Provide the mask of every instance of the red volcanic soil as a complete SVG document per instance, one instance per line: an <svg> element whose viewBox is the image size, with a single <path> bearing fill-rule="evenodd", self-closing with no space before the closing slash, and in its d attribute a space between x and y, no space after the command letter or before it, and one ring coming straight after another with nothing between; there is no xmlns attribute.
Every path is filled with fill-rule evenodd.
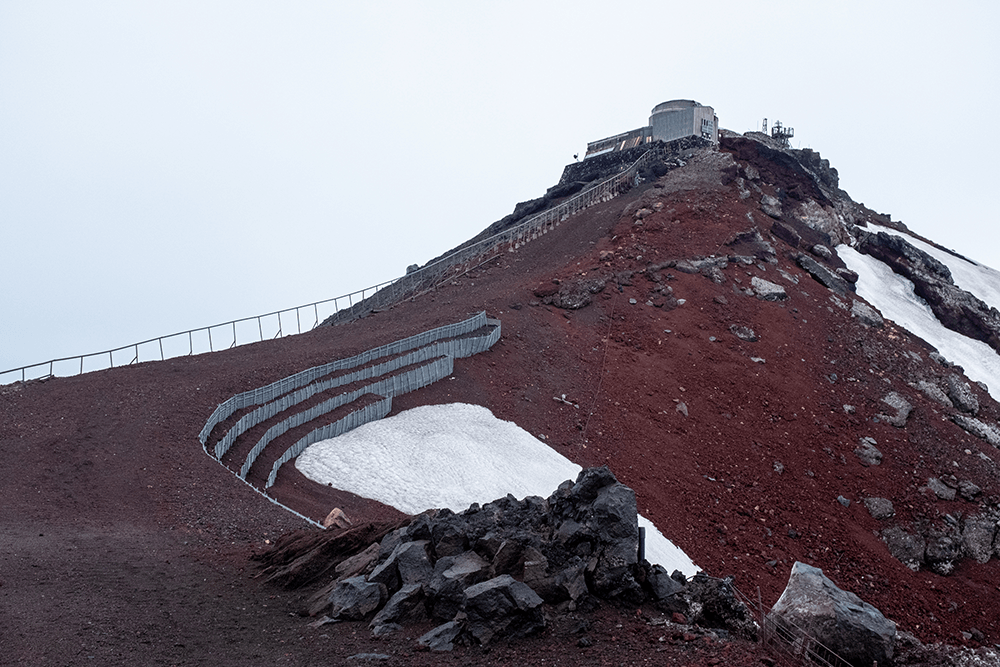
<svg viewBox="0 0 1000 667"><path fill-rule="evenodd" d="M712 576L735 575L737 588L769 607L779 597L795 560L814 565L924 641L966 642L961 633L975 627L992 643L1000 641L994 602L1000 589L1000 564L964 560L951 576L912 571L890 556L876 533L887 525L978 513L975 502L937 500L920 489L929 477L951 474L974 481L996 503L996 450L950 423L942 409L906 384L943 375L924 342L897 328L867 329L830 299L832 293L798 268L778 241L778 264L728 265L720 284L703 275L649 268L667 260L729 253L726 242L766 217L723 178L730 156L710 151L661 179L591 209L520 249L495 258L436 291L349 324L211 354L0 387L0 542L0 661L4 664L337 664L355 653L387 653L387 664L610 664L759 664L763 654L754 644L685 642L646 622L658 612L603 606L589 618L592 647L577 646L579 619L557 618L543 635L489 647L460 647L447 656L416 651L417 626L397 638L373 640L362 622L311 627L298 614L305 595L264 583L250 555L267 551L279 535L308 525L247 486L203 450L196 436L217 404L237 392L483 311L502 321L502 339L487 353L456 361L454 377L393 400L394 413L418 405L454 402L476 403L523 427L581 466L606 465L638 494L639 509ZM356 522L399 520L394 509L313 483L285 465L272 492L281 501L315 520L339 506ZM571 312L540 303L548 285L595 277L608 280L589 306ZM904 429L874 418L889 409L879 401L894 389L917 407ZM788 301L767 303L741 292L755 275L786 287ZM853 451L862 436L874 437L885 458L879 467L864 468ZM892 499L898 516L885 522L873 520L860 501L869 495ZM685 303L672 309L647 305L662 284ZM997 404L975 386L985 419L1000 418ZM663 208L635 226L633 210L659 202ZM760 340L748 343L730 332L732 324L752 328ZM552 399L564 395L579 408Z"/></svg>

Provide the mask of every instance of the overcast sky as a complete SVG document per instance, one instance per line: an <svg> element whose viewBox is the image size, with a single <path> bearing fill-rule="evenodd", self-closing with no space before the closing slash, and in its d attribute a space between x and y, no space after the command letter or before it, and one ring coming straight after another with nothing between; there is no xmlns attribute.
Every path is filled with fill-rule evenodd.
<svg viewBox="0 0 1000 667"><path fill-rule="evenodd" d="M764 116L795 128L794 146L818 149L841 173L841 184L853 198L974 259L1000 269L1000 232L993 194L999 181L1000 5L993 0L940 2L789 2L368 2L74 2L0 2L0 224L3 276L0 292L0 369L101 350L173 332L330 298L395 277L467 239L526 200L543 194L586 142L645 125L653 105L682 97L715 107L722 127L741 132L758 128Z"/></svg>

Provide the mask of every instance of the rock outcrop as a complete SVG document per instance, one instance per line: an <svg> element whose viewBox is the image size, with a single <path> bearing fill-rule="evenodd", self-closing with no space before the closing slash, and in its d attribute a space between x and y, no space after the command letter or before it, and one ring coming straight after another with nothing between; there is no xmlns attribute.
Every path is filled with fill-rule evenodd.
<svg viewBox="0 0 1000 667"><path fill-rule="evenodd" d="M498 636L513 637L537 632L546 625L542 605L546 603L571 611L593 598L632 604L651 602L663 611L681 613L694 624L725 629L746 638L756 637L757 625L749 609L740 601L730 579L716 579L700 574L689 580L680 572L668 573L663 567L638 560L640 536L634 491L618 482L606 467L583 470L575 481L565 481L549 498L529 497L518 501L512 495L459 513L434 509L416 517L410 524L387 533L378 544L361 552L369 557L344 559L352 576L342 577L316 594L308 612L312 615L325 614L331 620L369 619L373 636L392 634L408 620L436 620L444 623L420 640L432 650L447 650L457 642L488 644ZM364 562L368 568L359 574L356 565ZM378 557L370 557L377 546Z"/></svg>
<svg viewBox="0 0 1000 667"><path fill-rule="evenodd" d="M765 630L773 633L774 641L783 643L804 662L814 657L830 661L831 651L856 667L871 667L875 662L881 667L893 664L896 629L895 624L887 619L874 607L864 602L854 594L840 589L818 569L797 561L792 568L786 589L765 619Z"/></svg>

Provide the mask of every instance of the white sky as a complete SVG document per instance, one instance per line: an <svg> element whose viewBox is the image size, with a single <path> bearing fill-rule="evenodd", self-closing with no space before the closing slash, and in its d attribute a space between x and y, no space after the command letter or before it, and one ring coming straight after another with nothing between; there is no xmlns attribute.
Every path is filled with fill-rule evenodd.
<svg viewBox="0 0 1000 667"><path fill-rule="evenodd" d="M448 508L459 513L474 503L484 504L512 493L518 500L530 495L548 498L565 479L575 480L581 468L512 422L497 419L488 408L467 403L421 406L364 425L335 438L313 444L294 460L297 468L313 481L377 500L413 515L432 508ZM670 571L679 570L691 577L699 571L689 557L660 533L650 521L640 516L638 524L646 528L646 559Z"/></svg>
<svg viewBox="0 0 1000 667"><path fill-rule="evenodd" d="M1000 177L1000 125L991 120L1000 106L1000 5L993 1L793 3L691 2L295 2L41 2L0 2L0 236L4 277L0 297L0 369L114 347L165 334L329 298L392 278L465 240L512 210L515 203L543 194L587 141L643 126L654 104L684 97L715 107L722 126L739 132L757 128L764 117L796 128L793 145L818 149L841 171L843 187L856 199L977 260L1000 268L1000 233L991 196Z"/></svg>

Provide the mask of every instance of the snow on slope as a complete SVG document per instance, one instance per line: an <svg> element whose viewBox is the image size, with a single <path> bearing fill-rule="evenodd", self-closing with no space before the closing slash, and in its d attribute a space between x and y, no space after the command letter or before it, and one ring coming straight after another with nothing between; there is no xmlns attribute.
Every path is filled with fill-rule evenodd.
<svg viewBox="0 0 1000 667"><path fill-rule="evenodd" d="M969 338L944 327L934 315L927 303L915 294L912 282L896 274L885 264L846 245L841 245L836 248L839 255L850 269L858 273L857 293L878 309L882 315L933 345L949 360L962 366L969 378L986 383L993 398L1000 400L1000 356L986 344ZM991 306L1000 308L1000 272L963 260L898 231L874 225L868 225L872 232L882 231L900 237L944 263L951 271L956 285L970 292Z"/></svg>
<svg viewBox="0 0 1000 667"><path fill-rule="evenodd" d="M576 478L582 469L513 423L497 419L486 407L455 403L419 407L362 426L341 436L313 444L296 459L296 467L311 480L382 502L409 514L416 514L430 508L446 508L460 513L474 503L484 504L511 493L520 499L530 495L548 497L564 480ZM669 572L678 570L691 577L699 570L686 554L666 539L650 521L640 516L638 524L646 529L646 559L661 565Z"/></svg>

